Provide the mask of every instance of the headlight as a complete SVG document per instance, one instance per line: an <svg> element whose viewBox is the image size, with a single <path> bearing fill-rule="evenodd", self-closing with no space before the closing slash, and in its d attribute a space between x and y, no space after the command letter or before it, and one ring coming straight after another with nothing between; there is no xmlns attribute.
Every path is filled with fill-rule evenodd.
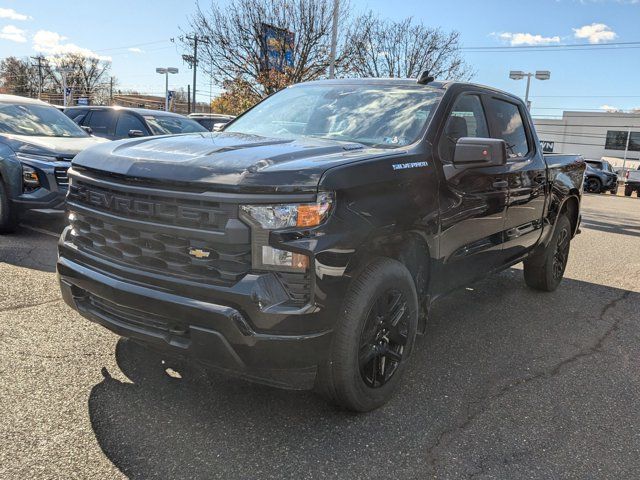
<svg viewBox="0 0 640 480"><path fill-rule="evenodd" d="M26 161L32 160L48 162L55 162L59 159L54 156L51 156L39 154L29 153L20 151L16 153L16 157L20 160L28 160Z"/></svg>
<svg viewBox="0 0 640 480"><path fill-rule="evenodd" d="M37 189L40 185L39 179L35 169L27 165L23 164L22 166L23 189L26 191L31 191Z"/></svg>
<svg viewBox="0 0 640 480"><path fill-rule="evenodd" d="M332 196L328 193L319 193L316 203L301 204L259 205L247 205L241 206L241 210L261 225L262 228L270 230L280 229L294 227L314 227L319 225L325 221L330 212L333 201Z"/></svg>

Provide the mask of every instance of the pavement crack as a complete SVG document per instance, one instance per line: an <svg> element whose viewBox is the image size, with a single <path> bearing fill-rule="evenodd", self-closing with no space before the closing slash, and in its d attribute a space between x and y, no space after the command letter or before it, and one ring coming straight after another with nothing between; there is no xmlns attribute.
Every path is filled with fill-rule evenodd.
<svg viewBox="0 0 640 480"><path fill-rule="evenodd" d="M559 374L565 367L582 359L602 352L605 342L619 329L623 318L616 318L602 334L597 337L593 343L549 368L532 375L518 379L503 386L494 394L467 403L467 412L465 418L457 424L442 431L432 445L427 448L426 457L428 464L434 473L438 460L437 452L444 447L448 446L455 437L463 432L480 416L489 409L492 404L517 388L537 380L551 378ZM627 290L604 305L598 317L598 321L605 321L605 316L621 302L627 299L634 292Z"/></svg>
<svg viewBox="0 0 640 480"><path fill-rule="evenodd" d="M61 301L63 297L55 297L57 298L47 300L45 301L25 304L21 304L3 308L0 308L0 313L10 312L33 307L54 303Z"/></svg>

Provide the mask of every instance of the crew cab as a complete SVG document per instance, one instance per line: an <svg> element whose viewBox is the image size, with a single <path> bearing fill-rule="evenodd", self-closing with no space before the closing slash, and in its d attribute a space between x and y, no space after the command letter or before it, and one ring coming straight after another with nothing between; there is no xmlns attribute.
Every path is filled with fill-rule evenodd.
<svg viewBox="0 0 640 480"><path fill-rule="evenodd" d="M554 291L562 280L573 236L578 232L585 162L576 155L543 155L528 110L520 98L489 87L457 82L437 82L423 75L420 80L392 79L325 80L294 85L274 94L226 125L223 132L128 140L97 146L75 158L70 172L69 223L60 240L57 268L64 301L90 320L168 354L178 354L245 379L291 389L314 389L335 403L356 412L378 408L391 397L406 370L417 333L425 333L431 304L446 293L524 260L524 281L535 290Z"/></svg>
<svg viewBox="0 0 640 480"><path fill-rule="evenodd" d="M63 213L68 182L67 173L72 158L82 149L105 141L91 136L75 124L58 109L42 101L13 95L0 95L0 233L8 233L15 229L21 215L30 210L37 210L47 213Z"/></svg>

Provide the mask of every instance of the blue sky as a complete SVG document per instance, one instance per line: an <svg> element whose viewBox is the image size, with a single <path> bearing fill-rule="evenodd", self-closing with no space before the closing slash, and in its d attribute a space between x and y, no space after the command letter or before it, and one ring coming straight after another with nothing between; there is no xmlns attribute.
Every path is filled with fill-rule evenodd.
<svg viewBox="0 0 640 480"><path fill-rule="evenodd" d="M191 71L182 62L179 48L168 40L181 34L181 27L186 28L188 15L194 11L196 2L172 0L105 0L101 2L16 0L0 0L0 58L11 55L24 56L83 48L112 60L112 71L123 87L158 94L164 93L164 78L154 72L156 66L177 66L181 73L170 78L170 88L186 87L191 80ZM397 0L350 0L355 10L370 8L382 16L397 19L412 16L428 25L461 32L463 44L466 48L520 45L602 44L639 41L640 0L538 0L534 1L502 0L467 1ZM614 47L603 49L524 51L464 51L464 57L475 70L474 81L491 85L524 96L525 82L509 80L508 70L551 70L550 81L533 81L531 95L535 115L558 115L564 109L598 109L605 105L625 109L640 107L640 44L631 48ZM199 100L209 98L209 81L202 73L198 79Z"/></svg>

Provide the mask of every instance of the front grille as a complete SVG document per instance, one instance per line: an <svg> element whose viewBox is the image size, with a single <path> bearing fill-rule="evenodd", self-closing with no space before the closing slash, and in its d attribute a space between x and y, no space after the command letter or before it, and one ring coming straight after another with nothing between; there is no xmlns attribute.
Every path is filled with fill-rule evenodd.
<svg viewBox="0 0 640 480"><path fill-rule="evenodd" d="M153 231L138 227L133 228L80 212L74 211L70 218L72 229L71 240L81 250L96 256L124 266L132 266L138 269L211 283L233 284L240 280L249 270L251 264L250 245L215 243Z"/></svg>
<svg viewBox="0 0 640 480"><path fill-rule="evenodd" d="M68 175L67 173L68 167L55 167L54 170L55 179L59 189L67 190L69 183Z"/></svg>
<svg viewBox="0 0 640 480"><path fill-rule="evenodd" d="M68 201L82 205L97 211L116 215L126 219L150 221L170 226L187 227L210 231L222 231L233 212L237 210L237 206L204 200L196 200L160 195L132 192L114 187L99 186L75 180L69 190Z"/></svg>
<svg viewBox="0 0 640 480"><path fill-rule="evenodd" d="M251 252L249 227L238 220L238 207L235 203L211 201L206 194L185 193L152 188L133 186L127 182L96 181L88 175L78 176L71 174L67 201L72 229L68 240L80 251L122 268L123 274L127 276L127 268L208 284L231 286L243 278L251 269Z"/></svg>

